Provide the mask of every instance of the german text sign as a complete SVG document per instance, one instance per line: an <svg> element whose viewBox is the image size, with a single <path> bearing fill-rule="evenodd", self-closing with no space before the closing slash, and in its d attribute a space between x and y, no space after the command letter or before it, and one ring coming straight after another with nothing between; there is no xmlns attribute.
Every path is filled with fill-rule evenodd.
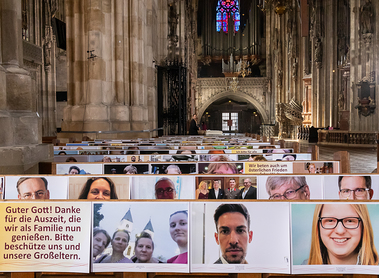
<svg viewBox="0 0 379 278"><path fill-rule="evenodd" d="M293 173L293 166L292 162L269 162L265 161L267 162L249 162L245 163L245 173L248 174L284 174Z"/></svg>
<svg viewBox="0 0 379 278"><path fill-rule="evenodd" d="M44 271L65 272L89 272L91 202L45 202L41 203L31 202L24 203L20 202L5 202L0 204L0 229L1 233L0 242L0 271L13 272L31 271L36 272Z"/></svg>

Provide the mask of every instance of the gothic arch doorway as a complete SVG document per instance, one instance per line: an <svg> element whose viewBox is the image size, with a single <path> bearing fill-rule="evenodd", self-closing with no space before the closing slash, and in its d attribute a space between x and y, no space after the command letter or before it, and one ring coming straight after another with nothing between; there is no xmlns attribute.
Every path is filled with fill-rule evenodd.
<svg viewBox="0 0 379 278"><path fill-rule="evenodd" d="M218 99L209 104L203 111L199 111L199 115L201 124L205 124L207 129L216 130L221 130L225 133L236 133L234 132L243 133L259 133L260 125L264 122L262 116L253 104L240 97L228 95L230 96L225 96Z"/></svg>

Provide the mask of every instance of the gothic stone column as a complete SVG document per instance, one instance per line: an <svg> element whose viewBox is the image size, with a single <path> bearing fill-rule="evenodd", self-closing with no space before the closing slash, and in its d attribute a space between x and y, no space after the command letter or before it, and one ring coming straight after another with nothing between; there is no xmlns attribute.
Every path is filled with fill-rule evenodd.
<svg viewBox="0 0 379 278"><path fill-rule="evenodd" d="M42 139L41 128L41 121L36 111L36 101L33 93L31 89L31 78L28 71L23 69L23 54L21 19L21 1L3 0L0 6L0 41L7 42L0 45L0 128L2 131L0 134L0 173L7 174L38 173L38 162L53 158L52 146L41 144Z"/></svg>
<svg viewBox="0 0 379 278"><path fill-rule="evenodd" d="M149 128L147 106L147 68L145 64L146 18L146 0L140 1L111 1L107 0L97 1L80 1L66 0L67 30L68 90L68 106L64 112L64 121L62 125L62 130L75 132L66 136L81 138L80 131L107 131L109 135L95 133L87 135L92 138L115 138L142 137L151 136L147 133L141 133L137 132ZM136 131L128 133L122 133L122 131ZM92 55L86 51L93 51Z"/></svg>

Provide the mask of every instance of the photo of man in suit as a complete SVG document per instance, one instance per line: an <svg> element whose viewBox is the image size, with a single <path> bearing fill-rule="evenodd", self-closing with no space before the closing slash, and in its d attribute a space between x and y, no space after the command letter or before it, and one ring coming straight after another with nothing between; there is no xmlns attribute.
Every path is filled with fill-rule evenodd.
<svg viewBox="0 0 379 278"><path fill-rule="evenodd" d="M244 188L242 189L241 190L237 197L239 199L257 199L257 192L256 188L252 186L252 183L250 178L245 178L243 184L244 182Z"/></svg>
<svg viewBox="0 0 379 278"><path fill-rule="evenodd" d="M225 194L223 189L219 188L221 187L221 181L219 180L215 180L213 183L213 188L209 190L208 200L209 199L223 199Z"/></svg>
<svg viewBox="0 0 379 278"><path fill-rule="evenodd" d="M240 192L240 191L237 186L236 181L234 178L231 178L229 181L229 190L228 188L225 192L225 199L237 199L238 195Z"/></svg>

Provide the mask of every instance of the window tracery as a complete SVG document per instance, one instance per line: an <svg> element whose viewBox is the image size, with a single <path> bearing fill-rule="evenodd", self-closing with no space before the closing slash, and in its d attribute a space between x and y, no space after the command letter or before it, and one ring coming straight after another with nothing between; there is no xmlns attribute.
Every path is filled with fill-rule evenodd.
<svg viewBox="0 0 379 278"><path fill-rule="evenodd" d="M216 28L217 32L223 31L224 33L228 33L229 25L228 27L229 19L231 17L234 23L234 27L233 29L235 33L239 31L240 23L240 12L239 1L237 0L218 0L218 3L216 9Z"/></svg>

